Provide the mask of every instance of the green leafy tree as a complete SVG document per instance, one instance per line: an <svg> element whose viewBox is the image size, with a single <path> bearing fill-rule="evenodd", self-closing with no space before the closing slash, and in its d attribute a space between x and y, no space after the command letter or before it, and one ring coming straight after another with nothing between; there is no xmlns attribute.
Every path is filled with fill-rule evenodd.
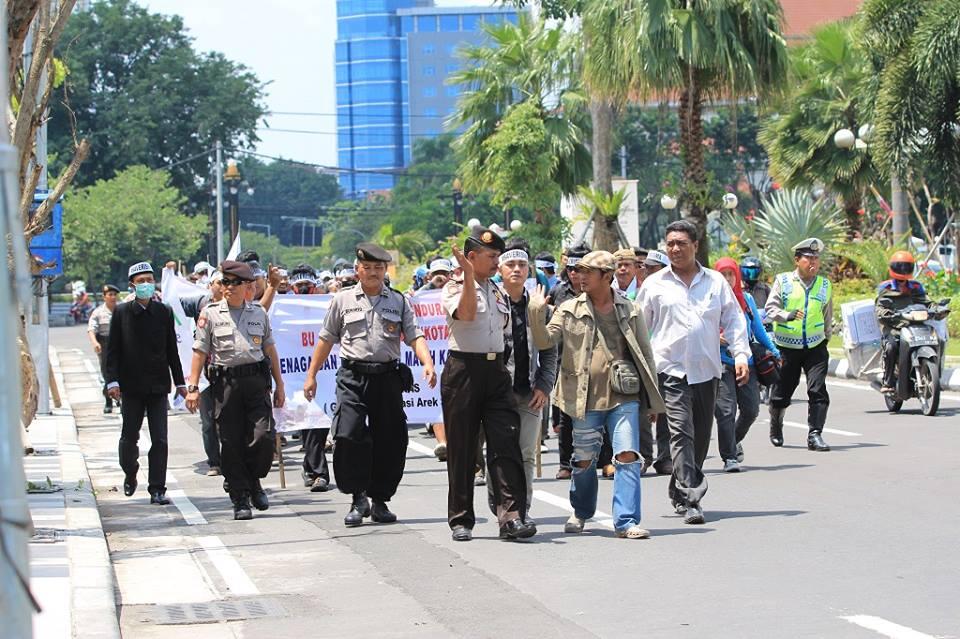
<svg viewBox="0 0 960 639"><path fill-rule="evenodd" d="M550 157L550 176L562 194L571 194L590 179L590 155L585 144L588 134L588 120L585 101L579 87L576 51L561 27L551 28L522 14L517 25L506 22L500 26L484 26L490 40L489 45L468 47L463 50L464 68L451 76L448 82L465 86L451 121L452 126L467 126L455 143L465 187L472 192L481 191L492 182L486 175L492 147L484 143L495 134L512 105L529 102L544 126Z"/></svg>
<svg viewBox="0 0 960 639"><path fill-rule="evenodd" d="M121 283L126 281L127 268L134 262L146 260L158 268L167 260L187 260L199 249L208 230L206 217L182 214L184 201L178 190L171 185L170 175L166 171L152 170L143 166L133 166L119 172L115 177L73 191L64 201L64 262L67 276L82 279L94 287L104 282Z"/></svg>
<svg viewBox="0 0 960 639"><path fill-rule="evenodd" d="M91 152L76 180L82 185L111 178L124 168L138 163L158 169L182 161L170 170L172 183L186 195L200 197L198 183L209 179L209 164L186 160L211 148L219 138L227 148L245 148L257 141L256 124L264 114L262 85L250 70L225 58L221 53L196 53L180 17L152 14L131 0L97 0L89 10L73 15L56 50L69 69L64 96L52 104L48 146L55 157L70 158L75 133L90 139Z"/></svg>
<svg viewBox="0 0 960 639"><path fill-rule="evenodd" d="M870 58L871 70L862 86L865 98L862 119L875 125L870 152L882 171L895 174L905 181L913 174L927 176L953 205L960 201L960 28L960 0L865 0L859 14L859 36Z"/></svg>
<svg viewBox="0 0 960 639"><path fill-rule="evenodd" d="M862 101L859 87L869 73L867 58L856 45L852 25L848 22L837 22L815 29L810 42L790 50L790 85L795 87L785 98L779 108L779 116L768 118L759 137L770 155L770 173L787 187L809 187L822 186L842 200L849 236L857 236L861 229L861 211L868 189L878 177L868 149L840 149L833 142L834 133L841 128L858 129L858 112Z"/></svg>

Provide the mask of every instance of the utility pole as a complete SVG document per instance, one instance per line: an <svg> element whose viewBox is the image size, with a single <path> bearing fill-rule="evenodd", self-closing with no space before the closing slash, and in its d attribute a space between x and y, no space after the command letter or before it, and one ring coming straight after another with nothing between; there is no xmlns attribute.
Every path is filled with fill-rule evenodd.
<svg viewBox="0 0 960 639"><path fill-rule="evenodd" d="M620 163L620 168L621 178L626 179L627 176L626 167L627 154L625 145L621 145L619 153Z"/></svg>
<svg viewBox="0 0 960 639"><path fill-rule="evenodd" d="M905 245L910 236L909 211L907 199L907 194L902 188L898 177L894 173L891 178L892 233L893 233L893 241L895 246Z"/></svg>
<svg viewBox="0 0 960 639"><path fill-rule="evenodd" d="M31 638L32 634L32 600L29 591L29 534L32 524L24 490L23 445L20 435L20 413L19 352L15 346L19 329L19 308L29 309L29 277L27 255L22 225L18 210L19 166L17 150L10 144L7 117L4 112L0 135L0 236L10 239L13 257L13 277L0 277L0 339L5 346L0 351L0 364L10 377L0 387L0 521L0 542L3 546L5 559L0 562L0 612L4 636ZM5 5L0 15L0 70L0 101L9 106L7 63L7 13Z"/></svg>
<svg viewBox="0 0 960 639"><path fill-rule="evenodd" d="M222 143L218 139L215 143L216 157L216 248L217 264L222 263L224 246L223 239L223 175L222 152Z"/></svg>

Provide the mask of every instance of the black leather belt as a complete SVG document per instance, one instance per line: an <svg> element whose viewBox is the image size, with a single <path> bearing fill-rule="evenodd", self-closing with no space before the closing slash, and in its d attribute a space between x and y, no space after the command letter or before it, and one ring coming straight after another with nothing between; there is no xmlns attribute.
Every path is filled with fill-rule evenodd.
<svg viewBox="0 0 960 639"><path fill-rule="evenodd" d="M373 375L382 374L399 369L399 361L395 360L388 362L369 362L354 360L342 359L342 367L352 371L367 375Z"/></svg>
<svg viewBox="0 0 960 639"><path fill-rule="evenodd" d="M449 356L456 359L469 360L496 361L501 361L503 357L503 352L498 352L478 353L458 351L451 350L449 352Z"/></svg>
<svg viewBox="0 0 960 639"><path fill-rule="evenodd" d="M267 360L263 360L260 362L229 367L219 366L212 366L215 372L227 378L237 378L258 375L262 375L269 370L269 364Z"/></svg>

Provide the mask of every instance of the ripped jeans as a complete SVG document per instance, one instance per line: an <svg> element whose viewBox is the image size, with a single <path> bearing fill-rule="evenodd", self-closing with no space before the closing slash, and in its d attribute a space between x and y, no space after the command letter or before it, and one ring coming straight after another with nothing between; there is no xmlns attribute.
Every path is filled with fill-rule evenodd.
<svg viewBox="0 0 960 639"><path fill-rule="evenodd" d="M619 532L639 523L641 518L641 503L639 437L640 401L629 401L608 410L587 411L584 420L573 418L573 438L574 448L572 476L570 491L570 502L578 519L590 519L595 514L598 494L597 460L603 441L603 432L605 428L609 431L616 468L614 479L612 508L615 527ZM625 463L618 461L617 456L624 452L634 452L637 461ZM589 468L579 468L578 462L591 461Z"/></svg>

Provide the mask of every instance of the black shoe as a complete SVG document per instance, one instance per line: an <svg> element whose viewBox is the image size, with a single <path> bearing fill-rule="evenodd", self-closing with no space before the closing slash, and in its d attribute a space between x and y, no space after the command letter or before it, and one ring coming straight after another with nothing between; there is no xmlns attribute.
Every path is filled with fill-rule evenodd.
<svg viewBox="0 0 960 639"><path fill-rule="evenodd" d="M171 503L170 499L166 496L164 492L157 491L150 493L151 497L150 502L151 504L162 505L167 505Z"/></svg>
<svg viewBox="0 0 960 639"><path fill-rule="evenodd" d="M830 451L830 447L826 443L819 432L812 432L808 435L807 444L808 450L822 452Z"/></svg>
<svg viewBox="0 0 960 639"><path fill-rule="evenodd" d="M249 496L245 494L233 499L234 517L235 520L250 520L253 518Z"/></svg>
<svg viewBox="0 0 960 639"><path fill-rule="evenodd" d="M390 511L386 503L375 498L372 502L371 517L372 521L379 523L394 523L397 521L397 517L394 513Z"/></svg>
<svg viewBox="0 0 960 639"><path fill-rule="evenodd" d="M132 496L135 492L138 485L136 474L126 475L124 481L124 492L125 496Z"/></svg>
<svg viewBox="0 0 960 639"><path fill-rule="evenodd" d="M329 482L325 478L321 477L315 477L310 485L310 492L326 492L329 488Z"/></svg>
<svg viewBox="0 0 960 639"><path fill-rule="evenodd" d="M371 507L369 501L364 493L357 493L353 497L351 509L344 519L344 524L349 527L358 526L362 524L365 517L371 517Z"/></svg>
<svg viewBox="0 0 960 639"><path fill-rule="evenodd" d="M769 437L772 445L776 447L782 447L784 442L783 435L783 421L785 412L785 408L775 408L771 406L769 410L770 418L770 422Z"/></svg>
<svg viewBox="0 0 960 639"><path fill-rule="evenodd" d="M267 495L259 484L255 486L251 493L251 502L254 508L260 511L268 510L269 506L269 501Z"/></svg>
<svg viewBox="0 0 960 639"><path fill-rule="evenodd" d="M106 414L111 414L112 412L112 405L108 404L104 406L103 413Z"/></svg>
<svg viewBox="0 0 960 639"><path fill-rule="evenodd" d="M306 471L301 471L301 475L303 482L303 486L308 488L312 487L312 486L316 478L306 473Z"/></svg>
<svg viewBox="0 0 960 639"><path fill-rule="evenodd" d="M510 520L500 527L500 538L506 540L526 539L535 535L537 531L536 526L529 522L523 522L520 518Z"/></svg>
<svg viewBox="0 0 960 639"><path fill-rule="evenodd" d="M462 525L458 525L452 528L452 537L453 541L459 541L463 542L472 540L472 530Z"/></svg>
<svg viewBox="0 0 960 639"><path fill-rule="evenodd" d="M664 460L653 463L653 467L658 475L671 475L673 470L672 461L668 460Z"/></svg>

